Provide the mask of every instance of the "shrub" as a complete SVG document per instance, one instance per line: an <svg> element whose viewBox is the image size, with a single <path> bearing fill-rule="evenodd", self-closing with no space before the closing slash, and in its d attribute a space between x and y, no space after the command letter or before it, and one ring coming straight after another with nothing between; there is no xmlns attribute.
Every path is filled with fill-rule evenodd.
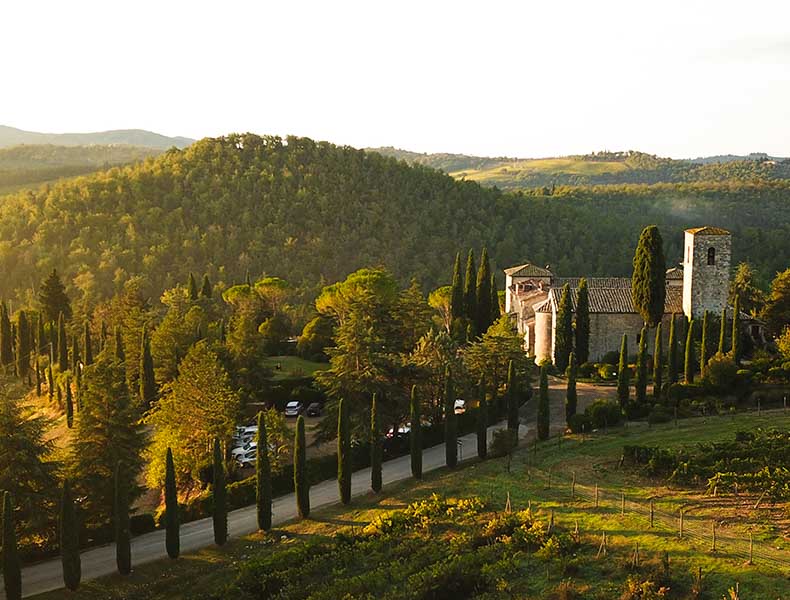
<svg viewBox="0 0 790 600"><path fill-rule="evenodd" d="M717 353L709 361L705 370L705 381L711 385L721 390L727 390L731 388L735 385L737 376L738 368L732 358L726 355Z"/></svg>
<svg viewBox="0 0 790 600"><path fill-rule="evenodd" d="M592 377L593 373L597 371L596 365L590 362L587 362L582 364L577 367L577 371L578 377L588 379Z"/></svg>
<svg viewBox="0 0 790 600"><path fill-rule="evenodd" d="M605 426L611 426L619 424L622 418L622 413L619 404L610 400L602 399L597 399L585 409L585 415L589 420L593 428L601 428Z"/></svg>
<svg viewBox="0 0 790 600"><path fill-rule="evenodd" d="M592 429L592 424L589 418L586 414L581 414L577 413L570 418L568 422L568 426L573 433L579 433L590 432Z"/></svg>
<svg viewBox="0 0 790 600"><path fill-rule="evenodd" d="M614 350L606 353L602 356L601 362L614 366L618 365L619 359L619 351Z"/></svg>
<svg viewBox="0 0 790 600"><path fill-rule="evenodd" d="M616 376L616 367L608 363L603 363L598 365L598 374L602 379L607 380L613 380Z"/></svg>

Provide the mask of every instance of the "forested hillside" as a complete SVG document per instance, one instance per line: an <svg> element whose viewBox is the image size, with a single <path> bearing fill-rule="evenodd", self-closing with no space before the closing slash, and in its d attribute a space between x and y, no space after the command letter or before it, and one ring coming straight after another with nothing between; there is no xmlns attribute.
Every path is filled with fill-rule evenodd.
<svg viewBox="0 0 790 600"><path fill-rule="evenodd" d="M119 165L125 165L158 155L161 151L153 148L123 145L59 146L48 144L23 145L0 149L0 192L10 191L26 186L31 186L67 177L85 174Z"/></svg>
<svg viewBox="0 0 790 600"><path fill-rule="evenodd" d="M24 144L31 145L53 144L65 146L100 145L129 145L156 148L163 150L172 147L185 147L195 141L184 137L169 137L157 133L139 129L115 130L86 133L66 133L58 134L27 131L12 127L0 125L0 147L6 147Z"/></svg>
<svg viewBox="0 0 790 600"><path fill-rule="evenodd" d="M773 159L763 154L754 154L744 158L730 155L686 160L663 158L640 152L600 152L584 155L551 158L529 159L479 157L456 154L420 154L389 147L370 149L414 164L420 164L441 170L456 178L476 181L482 184L512 190L563 185L591 185L681 183L738 180L790 179L790 160Z"/></svg>
<svg viewBox="0 0 790 600"><path fill-rule="evenodd" d="M172 150L140 164L63 182L50 188L3 197L0 202L0 297L23 300L54 266L64 275L70 297L82 307L114 294L130 276L142 275L142 290L153 298L187 277L188 272L208 273L212 281L228 284L243 281L246 274L280 276L302 289L304 302L311 302L320 287L364 266L383 265L403 281L415 276L427 290L450 280L449 268L458 249L488 247L494 272L526 260L549 265L560 275L630 275L634 243L645 224L660 225L669 262L681 259L682 229L708 223L733 230L733 261L750 260L765 283L787 264L790 248L790 182L776 181L573 188L557 187L551 196L539 189L527 194L509 194L376 154L306 139L234 135L200 141L184 150Z"/></svg>

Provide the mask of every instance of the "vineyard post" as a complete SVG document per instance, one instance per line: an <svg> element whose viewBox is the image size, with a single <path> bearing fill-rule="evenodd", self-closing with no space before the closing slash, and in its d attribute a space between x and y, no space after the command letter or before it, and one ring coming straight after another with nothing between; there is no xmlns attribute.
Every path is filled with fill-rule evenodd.
<svg viewBox="0 0 790 600"><path fill-rule="evenodd" d="M594 500L595 504L595 508L598 508L599 504L599 491L598 484L596 481L595 488L595 495Z"/></svg>
<svg viewBox="0 0 790 600"><path fill-rule="evenodd" d="M711 524L712 536L712 545L711 550L712 552L716 552L716 523L714 520Z"/></svg>
<svg viewBox="0 0 790 600"><path fill-rule="evenodd" d="M624 516L625 510L625 497L624 492L621 492L621 516L625 517Z"/></svg>
<svg viewBox="0 0 790 600"><path fill-rule="evenodd" d="M575 499L575 495L576 475L574 470L572 473L571 491L572 499L576 500Z"/></svg>
<svg viewBox="0 0 790 600"><path fill-rule="evenodd" d="M682 539L683 537L683 527L684 513L682 509L680 509L679 514L679 538Z"/></svg>
<svg viewBox="0 0 790 600"><path fill-rule="evenodd" d="M651 496L650 503L650 528L654 528L654 500Z"/></svg>
<svg viewBox="0 0 790 600"><path fill-rule="evenodd" d="M753 559L753 535L751 531L749 533L749 560L747 564L749 565L753 565L754 564Z"/></svg>

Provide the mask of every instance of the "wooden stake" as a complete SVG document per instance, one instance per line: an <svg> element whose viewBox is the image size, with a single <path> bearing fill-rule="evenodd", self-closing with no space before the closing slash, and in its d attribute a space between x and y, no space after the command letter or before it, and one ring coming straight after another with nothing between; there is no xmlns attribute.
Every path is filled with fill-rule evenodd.
<svg viewBox="0 0 790 600"><path fill-rule="evenodd" d="M652 497L650 500L650 528L654 528L654 501Z"/></svg>
<svg viewBox="0 0 790 600"><path fill-rule="evenodd" d="M712 552L716 552L716 524L714 520L711 525L712 531L712 545L711 550Z"/></svg>
<svg viewBox="0 0 790 600"><path fill-rule="evenodd" d="M598 558L601 556L606 556L607 550L607 544L606 533L604 530L602 533L601 543L599 547L598 552L595 557Z"/></svg>
<svg viewBox="0 0 790 600"><path fill-rule="evenodd" d="M749 565L753 565L754 564L753 559L753 535L751 531L749 533L749 560L747 564Z"/></svg>
<svg viewBox="0 0 790 600"><path fill-rule="evenodd" d="M575 470L572 474L571 493L572 497L575 501L575 493L576 477Z"/></svg>
<svg viewBox="0 0 790 600"><path fill-rule="evenodd" d="M550 520L548 528L548 533L552 532L554 528L554 510L552 507L550 514Z"/></svg>
<svg viewBox="0 0 790 600"><path fill-rule="evenodd" d="M507 498L506 502L505 511L507 513L511 513L512 511L510 493L508 490L507 494Z"/></svg>
<svg viewBox="0 0 790 600"><path fill-rule="evenodd" d="M595 488L595 508L598 508L599 504L599 499L598 484L596 481Z"/></svg>
<svg viewBox="0 0 790 600"><path fill-rule="evenodd" d="M682 509L680 509L679 520L679 538L682 539L683 537L683 527L684 513Z"/></svg>

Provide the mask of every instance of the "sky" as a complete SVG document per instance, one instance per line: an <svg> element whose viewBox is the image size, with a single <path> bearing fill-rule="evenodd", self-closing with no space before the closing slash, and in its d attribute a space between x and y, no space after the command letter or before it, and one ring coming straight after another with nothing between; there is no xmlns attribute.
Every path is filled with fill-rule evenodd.
<svg viewBox="0 0 790 600"><path fill-rule="evenodd" d="M790 157L790 2L601 1L501 2L370 0L362 2L282 0L187 2L173 0L110 2L24 0L0 2L0 124L43 132L74 132L137 128L196 138L239 132L303 136L359 147L392 146L423 152L453 152L492 156L537 157L632 149L675 158L758 152Z"/></svg>

